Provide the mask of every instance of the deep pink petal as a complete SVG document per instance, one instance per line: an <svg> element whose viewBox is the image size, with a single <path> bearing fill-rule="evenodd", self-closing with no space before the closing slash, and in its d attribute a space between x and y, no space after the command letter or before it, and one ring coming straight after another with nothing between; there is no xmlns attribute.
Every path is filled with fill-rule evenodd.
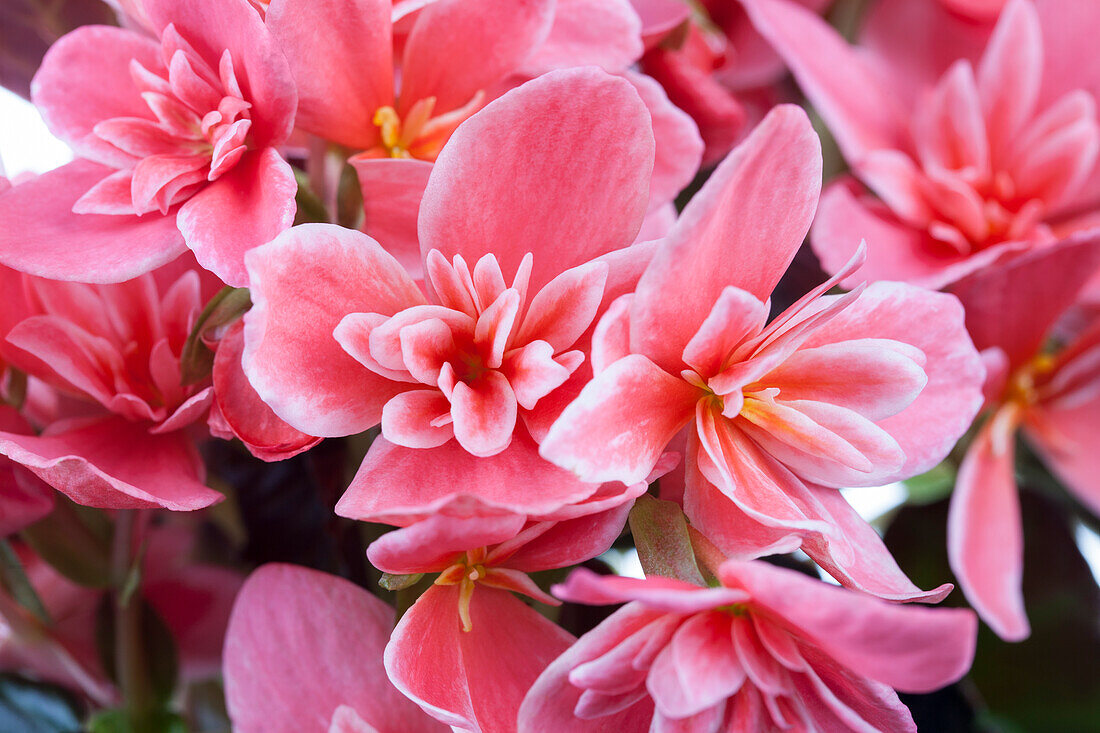
<svg viewBox="0 0 1100 733"><path fill-rule="evenodd" d="M224 498L220 493L206 487L203 482L204 469L197 452L186 437L178 432L165 435L151 435L145 426L116 418L109 418L43 437L0 432L0 452L25 467L47 483L82 505L109 508L148 508L159 507L179 511L193 510L208 506Z"/></svg>
<svg viewBox="0 0 1100 733"><path fill-rule="evenodd" d="M670 441L691 417L693 405L701 391L686 382L663 371L644 356L635 354L617 361L598 375L582 391L580 395L561 415L542 442L540 452L547 459L589 481L613 480L634 483L645 479Z"/></svg>
<svg viewBox="0 0 1100 733"><path fill-rule="evenodd" d="M479 585L474 590L470 603L471 631L463 632L458 613L459 593L458 586L433 586L409 609L398 624L385 651L385 667L392 683L432 716L445 723L488 733L514 731L522 698L541 672L574 641L572 636L507 592Z"/></svg>
<svg viewBox="0 0 1100 733"><path fill-rule="evenodd" d="M1021 587L1023 567L1023 530L1014 471L1014 434L996 435L998 419L992 417L968 450L961 466L952 498L948 522L948 550L952 568L968 600L995 632L1006 640L1017 641L1028 637L1030 630L1024 607Z"/></svg>
<svg viewBox="0 0 1100 733"><path fill-rule="evenodd" d="M333 331L346 314L364 312L388 315L424 302L422 294L396 261L368 236L330 225L303 225L289 230L268 245L251 251L247 257L253 306L245 318L244 371L262 400L281 418L303 432L323 436L355 434L379 423L384 402L405 387L373 374L346 353L333 336Z"/></svg>
<svg viewBox="0 0 1100 733"><path fill-rule="evenodd" d="M401 263L404 268L416 279L423 278L423 266L417 234L417 220L421 201L433 164L426 161L412 159L372 158L355 156L348 161L357 171L364 202L364 223L362 229L376 240Z"/></svg>
<svg viewBox="0 0 1100 733"><path fill-rule="evenodd" d="M700 191L693 197L642 277L632 304L631 344L634 351L645 354L663 368L676 374L682 368L681 354L726 286L734 285L765 301L801 244L810 225L820 189L821 165L820 143L804 112L792 105L776 107L751 135L722 162ZM774 181L783 180L787 184L777 188Z"/></svg>
<svg viewBox="0 0 1100 733"><path fill-rule="evenodd" d="M349 706L375 730L421 732L446 730L415 707L390 684L382 664L382 654L393 624L393 610L366 591L341 578L298 566L269 564L252 573L236 600L226 639L224 669L227 703L234 729L247 733L288 733L300 731L307 722L324 731L339 706Z"/></svg>
<svg viewBox="0 0 1100 733"><path fill-rule="evenodd" d="M528 573L578 564L601 554L611 547L622 531L633 503L628 493L617 498L618 505L600 512L558 522L533 540L525 543L502 563L508 567Z"/></svg>
<svg viewBox="0 0 1100 733"><path fill-rule="evenodd" d="M593 68L553 71L503 95L461 125L441 154L431 174L420 211L419 230L422 253L438 248L448 260L456 254L473 263L489 251L497 257L506 280L510 282L525 254L534 253L530 290L537 291L558 273L633 242L648 204L648 186L653 164L653 142L648 112L629 83Z"/></svg>
<svg viewBox="0 0 1100 733"><path fill-rule="evenodd" d="M455 562L465 552L496 544L512 538L523 528L526 518L522 515L459 518L437 514L404 528L386 533L368 547L368 558L375 567L387 573L405 574L439 572Z"/></svg>
<svg viewBox="0 0 1100 733"><path fill-rule="evenodd" d="M286 57L297 84L299 98L296 125L329 140L354 148L367 149L378 143L378 129L373 123L374 112L380 107L392 105L394 89L391 21L392 3L385 0L275 0L268 6L265 23Z"/></svg>
<svg viewBox="0 0 1100 733"><path fill-rule="evenodd" d="M202 266L212 271L229 284L242 287L249 284L243 256L248 250L272 240L292 224L296 210L295 197L297 186L292 170L273 147L261 151L247 153L230 172L208 185L181 206L177 219L180 231Z"/></svg>
<svg viewBox="0 0 1100 733"><path fill-rule="evenodd" d="M141 217L71 213L74 203L89 189L111 173L111 169L86 161L78 160L18 185L0 195L0 219L5 223L0 232L0 263L40 277L88 282L111 283L130 279L172 261L186 250L173 213L166 216L154 213Z"/></svg>

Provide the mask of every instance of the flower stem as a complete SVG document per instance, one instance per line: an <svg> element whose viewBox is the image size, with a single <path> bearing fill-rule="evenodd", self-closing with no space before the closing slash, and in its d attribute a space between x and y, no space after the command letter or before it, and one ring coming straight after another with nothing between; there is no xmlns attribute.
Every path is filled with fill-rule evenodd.
<svg viewBox="0 0 1100 733"><path fill-rule="evenodd" d="M143 646L142 609L140 594L127 592L127 584L133 561L133 541L138 518L137 510L119 510L116 515L112 548L112 576L113 586L116 678L123 700L125 713L133 733L152 731L155 702Z"/></svg>

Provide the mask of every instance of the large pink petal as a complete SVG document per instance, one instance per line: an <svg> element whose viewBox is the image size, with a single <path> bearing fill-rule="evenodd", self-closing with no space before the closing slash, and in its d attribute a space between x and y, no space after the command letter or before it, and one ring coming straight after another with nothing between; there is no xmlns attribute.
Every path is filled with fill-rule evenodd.
<svg viewBox="0 0 1100 733"><path fill-rule="evenodd" d="M697 195L693 197L640 280L632 306L631 343L634 351L645 354L664 369L676 373L682 368L682 351L704 320L724 288L733 285L765 301L803 241L812 219L820 189L821 167L820 143L802 109L786 105L775 108L744 142L722 162ZM775 186L777 179L785 182L783 186Z"/></svg>
<svg viewBox="0 0 1100 733"><path fill-rule="evenodd" d="M906 455L905 465L889 476L875 478L878 483L907 478L931 469L942 460L969 426L983 403L982 387L985 369L964 326L962 308L955 296L932 292L899 283L878 282L868 287L855 302L820 329L804 344L807 348L844 340L866 338L892 339L918 348L927 359L923 367L929 381L919 395L905 410L876 423L897 441Z"/></svg>
<svg viewBox="0 0 1100 733"><path fill-rule="evenodd" d="M487 252L495 254L506 280L510 281L525 253L534 253L531 290L535 292L561 271L632 243L647 209L649 181L653 165L653 143L649 115L633 88L625 81L593 68L552 71L500 97L459 127L439 157L428 182L420 212L419 229L422 253L438 248L448 259L459 253L469 262L476 262Z"/></svg>
<svg viewBox="0 0 1100 733"><path fill-rule="evenodd" d="M927 692L958 680L968 669L973 659L978 621L969 610L932 608L889 603L812 579L801 573L762 562L727 561L718 571L723 585L746 590L752 597L749 605L753 612L767 615L794 629L796 634L857 673L904 691Z"/></svg>
<svg viewBox="0 0 1100 733"><path fill-rule="evenodd" d="M199 509L220 501L224 496L203 484L204 469L197 452L183 433L151 435L146 426L115 418L109 418L41 437L0 432L0 452L25 467L44 481L82 505L108 508L148 508L159 507L179 511Z"/></svg>
<svg viewBox="0 0 1100 733"><path fill-rule="evenodd" d="M364 210L363 230L382 244L414 278L421 279L424 275L417 229L420 204L433 164L426 161L411 159L373 158L354 156L349 162L357 172L363 196Z"/></svg>
<svg viewBox="0 0 1100 733"><path fill-rule="evenodd" d="M573 637L506 591L477 585L470 600L471 631L463 631L458 614L459 594L458 586L433 586L409 609L398 624L385 651L385 667L393 684L431 715L448 724L489 733L505 733L515 730L517 714L523 697L540 673L573 642Z"/></svg>
<svg viewBox="0 0 1100 733"><path fill-rule="evenodd" d="M280 145L288 138L293 127L297 98L296 85L286 58L259 15L247 0L192 0L186 3L175 0L143 0L152 29L159 35L169 23L196 50L211 69L218 69L220 60L225 50L231 51L236 76L245 100L251 104L251 135L257 148Z"/></svg>
<svg viewBox="0 0 1100 733"><path fill-rule="evenodd" d="M1036 418L1028 424L1025 432L1031 445L1043 458L1046 464L1074 494L1083 503L1095 514L1100 516L1100 452L1093 450L1094 441L1100 433L1100 401L1095 398L1082 404L1067 408L1049 408L1040 405L1035 408Z"/></svg>
<svg viewBox="0 0 1100 733"><path fill-rule="evenodd" d="M305 451L317 444L321 440L297 430L276 416L262 400L248 381L243 371L241 360L244 348L243 324L239 323L219 341L212 372L215 400L219 413L235 436L241 440L252 454L266 461L281 460Z"/></svg>
<svg viewBox="0 0 1100 733"><path fill-rule="evenodd" d="M591 65L599 66L610 72L624 71L643 54L641 21L628 0L557 0L552 25L547 37L524 63L524 69L533 76L552 69Z"/></svg>
<svg viewBox="0 0 1100 733"><path fill-rule="evenodd" d="M84 26L58 40L46 54L32 84L32 99L53 134L70 144L79 155L106 163L124 164L134 158L95 136L92 131L96 123L118 117L153 119L153 115L131 79L130 62L134 59L150 70L163 69L160 46L150 38L128 30L101 26Z"/></svg>
<svg viewBox="0 0 1100 733"><path fill-rule="evenodd" d="M527 521L524 515L503 515L487 517L458 517L436 514L402 529L386 533L368 547L368 557L373 565L384 573L405 574L439 572L456 561L465 552L497 544L516 537Z"/></svg>
<svg viewBox="0 0 1100 733"><path fill-rule="evenodd" d="M181 233L203 267L213 272L229 284L241 287L249 285L243 256L247 251L271 240L292 225L296 209L295 198L297 186L291 167L282 159L274 148L266 148L261 151L247 153L231 171L205 187L180 207L177 222Z"/></svg>
<svg viewBox="0 0 1100 733"><path fill-rule="evenodd" d="M686 382L663 371L644 356L635 354L619 360L600 373L582 391L580 395L561 415L542 442L540 452L545 458L589 481L622 481L629 484L644 480L652 470L669 442L691 417L693 405L701 391Z"/></svg>
<svg viewBox="0 0 1100 733"><path fill-rule="evenodd" d="M784 0L744 0L744 4L755 26L785 61L816 110L822 115L849 163L858 162L867 151L878 149L906 149L906 121L902 107L892 90L869 68L867 64L823 18L795 3Z"/></svg>
<svg viewBox="0 0 1100 733"><path fill-rule="evenodd" d="M549 0L436 0L419 12L404 47L402 69L401 112L405 113L419 100L435 96L437 112L446 112L463 106L480 90L489 90L518 69L549 33L553 21L554 3Z"/></svg>
<svg viewBox="0 0 1100 733"><path fill-rule="evenodd" d="M247 256L253 306L245 318L244 371L262 400L281 418L303 432L324 437L357 433L378 424L385 401L405 387L372 373L347 354L331 334L346 314L364 312L388 315L424 302L422 294L396 261L366 235L334 226L317 224L294 227L266 246L251 251Z"/></svg>
<svg viewBox="0 0 1100 733"><path fill-rule="evenodd" d="M1082 234L1058 245L1022 255L1008 262L988 267L955 284L951 290L959 298L966 310L966 327L980 350L998 346L1008 355L1011 368L1018 368L1035 356L1043 344L1056 320L1072 305L1091 276L1100 266L1100 235Z"/></svg>
<svg viewBox="0 0 1100 733"><path fill-rule="evenodd" d="M18 185L0 195L0 220L5 224L0 230L0 263L31 274L55 279L110 283L128 280L170 262L186 250L174 213L164 216L154 213L139 217L72 213L72 206L88 189L112 173L111 169L83 160L78 160Z"/></svg>
<svg viewBox="0 0 1100 733"><path fill-rule="evenodd" d="M397 446L382 438L375 439L362 465L335 509L339 515L360 520L405 525L448 507L452 511L487 515L510 513L544 515L587 499L599 489L599 484L583 483L571 474L540 458L537 445L522 431L518 431L507 450L487 458L476 458L453 441L433 449L413 449Z"/></svg>
<svg viewBox="0 0 1100 733"><path fill-rule="evenodd" d="M343 579L303 567L271 563L252 573L236 599L227 634L224 657L224 670L227 704L234 729L246 733L296 733L305 729L325 731L338 706L348 705L378 733L442 731L446 729L423 714L390 684L382 664L382 654L393 624L393 610L368 592Z"/></svg>
<svg viewBox="0 0 1100 733"><path fill-rule="evenodd" d="M265 23L286 57L298 87L297 126L330 140L352 148L367 149L378 143L378 129L373 122L375 110L393 104L392 3L384 0L275 0L268 6Z"/></svg>
<svg viewBox="0 0 1100 733"><path fill-rule="evenodd" d="M952 498L948 522L948 550L952 568L968 600L995 632L1005 640L1016 641L1026 638L1030 632L1022 597L1023 549L1023 532L1015 475L1014 434L994 435L997 419L991 418L970 447L961 465Z"/></svg>

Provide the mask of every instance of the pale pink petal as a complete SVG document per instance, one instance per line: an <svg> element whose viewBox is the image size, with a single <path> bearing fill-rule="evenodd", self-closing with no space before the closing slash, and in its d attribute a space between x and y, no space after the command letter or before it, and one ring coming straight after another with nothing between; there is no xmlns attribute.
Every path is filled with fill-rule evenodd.
<svg viewBox="0 0 1100 733"><path fill-rule="evenodd" d="M103 508L147 508L160 507L181 512L206 507L224 498L220 493L206 487L203 482L203 465L196 451L187 438L178 432L167 435L150 435L145 426L116 418L109 418L40 437L0 432L0 453L25 467L40 478L78 503Z"/></svg>
<svg viewBox="0 0 1100 733"><path fill-rule="evenodd" d="M433 164L417 159L371 158L354 155L348 162L355 168L363 195L364 211L363 230L378 241L416 280L423 277L423 267L417 230L417 220L421 201Z"/></svg>
<svg viewBox="0 0 1100 733"><path fill-rule="evenodd" d="M1014 142L1013 138L1034 111L1043 77L1043 39L1038 16L1034 5L1027 0L1011 0L1005 7L990 38L978 68L978 86L993 155L1003 154L1005 148Z"/></svg>
<svg viewBox="0 0 1100 733"><path fill-rule="evenodd" d="M234 605L226 640L224 668L227 704L234 729L246 733L298 733L308 721L323 732L339 706L349 706L375 730L422 732L446 730L416 708L390 684L382 664L382 654L393 624L393 610L368 592L341 578L298 566L271 564L258 569L246 582Z"/></svg>
<svg viewBox="0 0 1100 733"><path fill-rule="evenodd" d="M816 110L821 114L848 162L858 162L867 151L878 149L905 149L906 121L904 111L894 94L837 32L815 13L787 0L745 0L744 4L754 25L785 61Z"/></svg>
<svg viewBox="0 0 1100 733"><path fill-rule="evenodd" d="M694 402L700 397L700 390L662 370L645 357L636 354L617 361L602 372L582 390L580 395L561 415L542 442L540 452L545 458L589 481L622 481L629 484L644 480L656 464L666 446L691 417Z"/></svg>
<svg viewBox="0 0 1100 733"><path fill-rule="evenodd" d="M248 153L226 174L206 186L181 206L177 219L180 231L202 266L212 271L229 284L240 287L249 285L244 259L246 251L271 240L292 225L296 209L295 200L297 185L291 168L272 147L261 150Z"/></svg>
<svg viewBox="0 0 1100 733"><path fill-rule="evenodd" d="M745 603L750 597L739 589L720 587L703 588L678 580L655 576L642 579L617 576L598 575L584 568L578 568L571 573L564 583L552 587L555 596L564 600L594 605L602 605L639 601L650 608L673 613L688 614L711 610L723 606Z"/></svg>
<svg viewBox="0 0 1100 733"><path fill-rule="evenodd" d="M381 438L375 440L362 465L336 508L338 515L360 520L405 525L448 506L465 506L469 514L475 512L490 514L511 513L541 515L548 514L592 496L599 488L598 484L584 483L539 457L537 444L519 430L506 450L488 458L476 458L454 441L430 450L403 448Z"/></svg>
<svg viewBox="0 0 1100 733"><path fill-rule="evenodd" d="M451 413L455 438L462 447L475 456L484 457L495 455L506 449L511 441L518 413L518 403L506 376L497 371L488 371L478 379L469 384L460 381L454 387L451 397Z"/></svg>
<svg viewBox="0 0 1100 733"><path fill-rule="evenodd" d="M534 253L530 290L537 291L558 273L633 242L648 204L648 184L653 164L653 140L648 112L630 85L595 68L553 71L503 95L461 125L438 158L424 194L418 223L422 253L438 248L448 260L459 253L470 263L491 251L500 263L505 279L510 281L526 253ZM496 140L496 144L486 147L484 140Z"/></svg>
<svg viewBox="0 0 1100 733"><path fill-rule="evenodd" d="M624 71L642 55L641 21L628 0L558 0L554 12L553 23L546 38L524 62L524 70L533 76L552 69L591 65L599 66L610 72Z"/></svg>
<svg viewBox="0 0 1100 733"><path fill-rule="evenodd" d="M714 376L722 370L724 363L741 343L760 334L768 318L768 305L750 293L730 285L724 289L698 331L685 346L682 361L704 377Z"/></svg>
<svg viewBox="0 0 1100 733"><path fill-rule="evenodd" d="M130 279L172 261L186 250L173 213L167 216L154 213L141 217L71 213L75 202L87 191L112 173L111 169L83 160L78 160L20 184L0 195L0 220L5 221L0 233L0 263L40 277L88 282L111 283Z"/></svg>
<svg viewBox="0 0 1100 733"><path fill-rule="evenodd" d="M1100 406L1097 399L1093 399L1069 408L1048 408L1040 405L1036 407L1036 419L1025 424L1025 433L1031 446L1042 456L1045 463L1073 494L1095 514L1100 514L1100 453L1092 449L1096 435L1100 434L1099 430Z"/></svg>
<svg viewBox="0 0 1100 733"><path fill-rule="evenodd" d="M719 570L720 581L731 589L742 588L752 596L750 604L753 609L780 618L789 629L856 673L904 691L915 692L931 691L957 680L968 670L973 659L978 621L969 610L928 608L914 605L894 604L827 584L795 571L760 562L727 561Z"/></svg>
<svg viewBox="0 0 1100 733"><path fill-rule="evenodd" d="M369 372L345 351L331 334L346 314L364 312L389 315L423 302L423 295L397 262L366 235L329 225L303 225L289 230L269 244L248 253L253 308L245 315L244 371L262 400L280 417L301 431L322 437L358 433L379 423L383 404L405 386ZM313 297L303 297L303 292L312 292Z"/></svg>
<svg viewBox="0 0 1100 733"><path fill-rule="evenodd" d="M286 57L298 87L297 126L325 138L352 148L367 149L378 143L378 129L373 123L374 112L380 107L392 105L394 90L391 23L392 3L385 0L275 0L269 4L265 19L266 25Z"/></svg>
<svg viewBox="0 0 1100 733"><path fill-rule="evenodd" d="M804 112L792 105L775 108L750 136L720 164L700 191L690 201L639 282L632 306L631 349L648 356L664 369L677 373L682 367L682 351L698 329L725 287L733 285L765 301L803 241L812 219L820 189L821 165L820 143ZM774 181L783 180L787 184L777 188Z"/></svg>
<svg viewBox="0 0 1100 733"><path fill-rule="evenodd" d="M392 683L432 716L445 723L472 730L513 731L522 699L539 674L574 641L572 636L509 593L478 584L470 600L471 631L463 632L458 613L459 595L458 586L434 586L424 593L400 620L384 653L386 670Z"/></svg>
<svg viewBox="0 0 1100 733"><path fill-rule="evenodd" d="M968 450L961 466L952 497L948 523L948 550L952 568L966 597L981 616L999 636L1010 641L1018 641L1027 637L1030 631L1024 607L1021 587L1023 567L1023 532L1015 475L1014 431L1004 435L997 434L996 415L982 430Z"/></svg>
<svg viewBox="0 0 1100 733"><path fill-rule="evenodd" d="M654 699L658 711L670 717L683 718L695 715L721 703L736 692L745 681L746 673L736 656L732 643L731 615L721 612L700 613L688 619L676 630L671 642L657 657L647 678L647 688Z"/></svg>
<svg viewBox="0 0 1100 733"><path fill-rule="evenodd" d="M573 346L583 333L588 330L603 299L609 268L605 262L594 261L567 270L549 282L530 301L522 324L515 338L515 343L527 343L537 340L545 341L553 347L555 353L563 351Z"/></svg>
<svg viewBox="0 0 1100 733"><path fill-rule="evenodd" d="M436 97L436 111L443 112L464 106L478 91L491 88L519 68L549 33L554 16L554 3L548 0L437 0L419 12L404 47L402 67L401 112L406 113L418 100Z"/></svg>
<svg viewBox="0 0 1100 733"><path fill-rule="evenodd" d="M952 66L927 100L918 107L914 123L917 149L926 168L969 171L973 176L990 175L990 154L988 133L973 69L968 62L961 60ZM919 218L899 207L864 175L861 169L860 176L904 218L926 224L931 215L926 209Z"/></svg>

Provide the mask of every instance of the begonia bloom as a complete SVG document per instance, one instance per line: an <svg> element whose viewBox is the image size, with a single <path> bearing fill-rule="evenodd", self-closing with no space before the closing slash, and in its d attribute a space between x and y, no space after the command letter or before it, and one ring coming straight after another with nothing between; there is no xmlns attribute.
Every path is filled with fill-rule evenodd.
<svg viewBox="0 0 1100 733"><path fill-rule="evenodd" d="M227 706L234 730L246 733L435 733L447 730L402 696L387 679L382 663L383 649L393 626L393 610L377 598L346 580L310 569L290 565L272 564L261 567L249 577L235 602L226 635L224 669Z"/></svg>
<svg viewBox="0 0 1100 733"><path fill-rule="evenodd" d="M579 731L756 731L788 729L882 731L916 731L912 718L891 687L910 692L929 692L960 679L973 661L977 621L970 611L896 605L822 583L795 571L759 562L727 561L716 570L721 586L708 588L657 576L643 580L597 576L581 568L552 590L563 599L592 604L629 603L580 640L545 670L528 694L520 711L520 733L549 729Z"/></svg>
<svg viewBox="0 0 1100 733"><path fill-rule="evenodd" d="M602 512L561 522L530 522L522 515L457 518L440 514L385 535L370 546L368 555L375 567L394 574L439 573L433 584L401 618L385 651L385 665L392 682L427 712L446 724L477 733L506 733L513 731L522 697L545 667L571 645L574 637L512 595L512 591L554 606L560 603L539 588L528 573L573 565L606 551L621 532L632 502L620 500L617 506Z"/></svg>
<svg viewBox="0 0 1100 733"><path fill-rule="evenodd" d="M80 159L18 186L0 196L0 262L42 277L103 283L125 281L171 261L190 247L202 265L233 285L247 285L242 254L291 225L294 216L296 184L291 169L276 149L291 134L297 97L290 70L259 16L245 0L144 0L143 8L157 40L136 31L89 25L64 36L50 50L34 80L32 98L52 132L72 146Z"/></svg>
<svg viewBox="0 0 1100 733"><path fill-rule="evenodd" d="M859 265L859 259L769 322L767 298L803 240L817 202L821 163L819 143L804 112L792 106L777 107L721 165L689 204L641 278L636 292L615 302L598 325L592 346L595 377L563 412L541 444L540 454L588 482L644 480L681 429L687 429L685 510L695 526L729 554L743 557L801 548L842 582L890 598L944 597L948 586L922 594L900 572L874 532L851 510L837 488L880 485L923 472L941 462L981 406L982 363L963 325L963 313L956 298L897 283L880 283L836 297L822 294Z"/></svg>
<svg viewBox="0 0 1100 733"><path fill-rule="evenodd" d="M811 239L825 270L836 273L850 257L860 236L869 241L868 258L863 274L871 280L894 279L939 288L1004 257L1051 243L1068 218L1100 205L1100 171L1096 165L1100 141L1093 92L1099 80L1086 64L1072 71L1057 62L1065 47L1057 35L1067 23L1057 23L1054 38L1044 32L1041 17L1030 0L1014 0L1006 5L979 59L966 58L967 44L938 78L919 85L892 81L907 74L918 81L928 68L901 68L889 61L891 40L882 37L871 49L853 48L819 18L786 0L743 0L756 25L787 61L804 91L828 125L853 173L827 187ZM949 44L940 37L940 26L927 26L937 42L911 60L935 67ZM893 29L898 37L912 32L908 23ZM1047 65L1061 70L1053 84ZM898 45L907 49L911 44L903 38ZM914 24L919 38L924 24Z"/></svg>
<svg viewBox="0 0 1100 733"><path fill-rule="evenodd" d="M423 293L403 268L372 239L360 233L326 225L299 225L247 256L254 306L245 317L244 371L259 395L287 423L308 434L325 437L354 434L380 424L385 442L377 441L361 472L375 469L405 474L386 490L450 477L458 466L429 450L459 449L471 456L497 459L495 466L523 464L525 481L548 483L533 447L565 403L587 378L587 333L608 301L632 288L654 248L632 245L646 209L653 145L648 113L630 84L595 68L553 71L502 96L458 128L431 172L418 224L428 293ZM544 513L552 508L512 507L522 513ZM380 469L386 445L397 451ZM427 456L414 472L410 465L422 451ZM451 487L478 491L480 481ZM576 482L566 482L562 490L576 494ZM590 485L579 498L593 494L598 485ZM513 496L524 489L511 480Z"/></svg>
<svg viewBox="0 0 1100 733"><path fill-rule="evenodd" d="M1030 634L1021 591L1023 564L1023 533L1015 475L1015 440L1019 432L1061 482L1091 511L1100 515L1100 467L1094 445L1100 426L1100 321L1095 320L1068 341L1058 344L1053 330L1058 319L1070 308L1087 279L1100 265L1100 239L1094 234L987 269L959 282L954 289L967 309L967 325L988 366L987 389L987 418L963 458L952 498L948 523L948 547L950 563L968 600L995 632L1006 640L1021 640Z"/></svg>
<svg viewBox="0 0 1100 733"><path fill-rule="evenodd" d="M203 485L204 464L184 430L206 413L212 398L210 386L182 384L180 360L184 345L201 308L200 276L193 270L161 288L151 273L118 285L88 285L26 277L25 290L32 314L11 328L1 348L7 361L76 400L79 410L59 416L40 436L17 431L0 432L0 452L77 502L97 507L197 509L221 500L221 494Z"/></svg>

